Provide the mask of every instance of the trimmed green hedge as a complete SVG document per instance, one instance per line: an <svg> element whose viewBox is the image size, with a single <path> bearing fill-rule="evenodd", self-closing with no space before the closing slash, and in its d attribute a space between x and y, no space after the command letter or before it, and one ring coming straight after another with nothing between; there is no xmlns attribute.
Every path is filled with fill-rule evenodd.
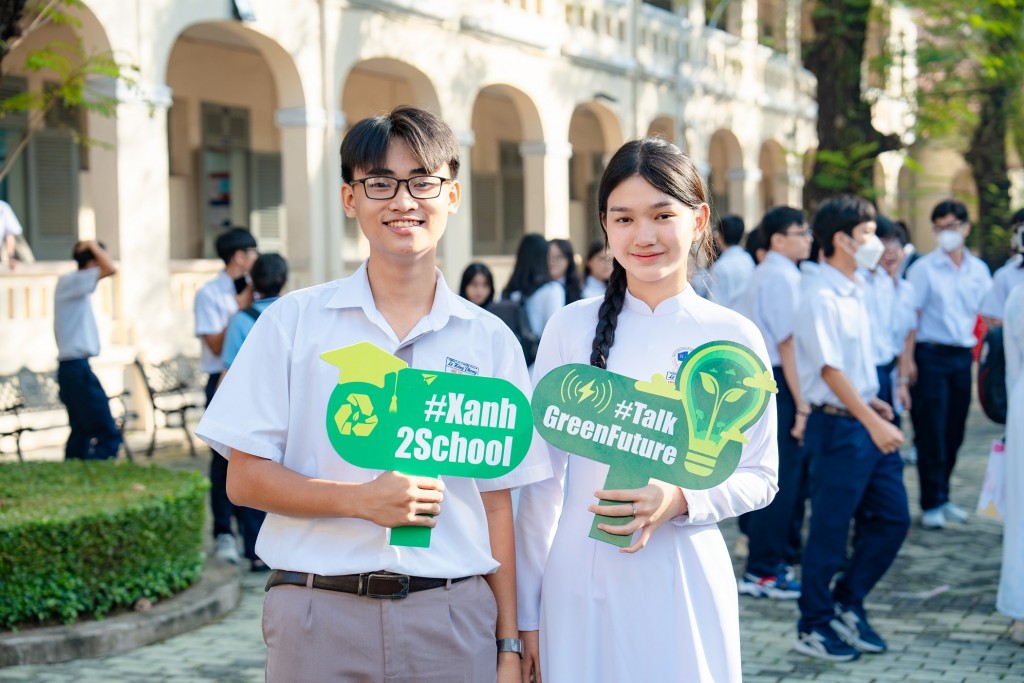
<svg viewBox="0 0 1024 683"><path fill-rule="evenodd" d="M203 567L202 533L208 481L197 472L176 472L160 467L147 467L109 461L0 464L0 630L60 621L68 624L83 615L99 618L117 608L132 606L139 598L158 599L182 590L198 579Z"/></svg>

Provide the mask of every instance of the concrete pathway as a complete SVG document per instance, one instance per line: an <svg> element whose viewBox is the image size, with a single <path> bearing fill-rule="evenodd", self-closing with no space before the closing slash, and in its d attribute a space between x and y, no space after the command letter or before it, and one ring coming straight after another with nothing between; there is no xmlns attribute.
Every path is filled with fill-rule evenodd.
<svg viewBox="0 0 1024 683"><path fill-rule="evenodd" d="M916 469L910 465L905 471L915 525L896 562L870 598L868 607L874 626L890 641L890 653L863 657L856 662L830 665L791 652L797 614L796 605L744 597L740 598L745 682L752 683L807 681L854 683L909 681L977 683L1024 680L1024 647L1008 640L1009 620L993 610L1000 563L1001 523L976 517L942 531L922 531L918 525ZM221 622L136 651L61 664L0 669L0 682L66 683L228 683L263 681L264 650L260 630L264 576L246 573L242 576L243 594L240 606ZM954 479L953 500L973 512L992 440L1002 431L975 411L971 415L967 439ZM722 526L739 564L742 553L734 520ZM178 467L206 466L199 461L174 461Z"/></svg>

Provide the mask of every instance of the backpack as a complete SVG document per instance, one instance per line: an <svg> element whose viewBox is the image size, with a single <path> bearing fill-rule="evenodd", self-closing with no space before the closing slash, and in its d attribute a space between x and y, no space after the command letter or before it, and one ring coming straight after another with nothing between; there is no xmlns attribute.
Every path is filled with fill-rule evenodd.
<svg viewBox="0 0 1024 683"><path fill-rule="evenodd" d="M984 414L998 424L1005 424L1007 417L1007 407L1008 401L1005 372L1005 355L1003 343L1003 330L1001 326L990 329L984 337L979 361L978 380L978 395Z"/></svg>
<svg viewBox="0 0 1024 683"><path fill-rule="evenodd" d="M241 311L251 317L254 323L257 321L262 311L255 308L255 306L251 306Z"/></svg>
<svg viewBox="0 0 1024 683"><path fill-rule="evenodd" d="M503 300L492 302L486 309L502 320L511 330L521 345L527 365L532 366L536 357L539 344L539 337L533 332L523 305L520 301Z"/></svg>

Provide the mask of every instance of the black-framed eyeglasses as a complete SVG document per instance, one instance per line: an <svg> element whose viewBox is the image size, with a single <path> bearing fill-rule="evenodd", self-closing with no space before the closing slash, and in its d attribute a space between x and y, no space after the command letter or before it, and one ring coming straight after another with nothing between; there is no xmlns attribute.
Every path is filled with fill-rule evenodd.
<svg viewBox="0 0 1024 683"><path fill-rule="evenodd" d="M812 233L810 229L801 229L799 230L791 231L787 231L785 234L788 236L793 236L797 237L804 238L810 237Z"/></svg>
<svg viewBox="0 0 1024 683"><path fill-rule="evenodd" d="M361 183L368 198L378 200L388 200L396 197L400 184L405 183L409 193L415 199L432 199L440 196L443 184L451 180L443 177L426 175L402 179L384 176L373 176L351 181L351 185Z"/></svg>
<svg viewBox="0 0 1024 683"><path fill-rule="evenodd" d="M946 230L961 230L968 221L958 220L948 224L942 225L934 223L932 225L934 233L940 232Z"/></svg>

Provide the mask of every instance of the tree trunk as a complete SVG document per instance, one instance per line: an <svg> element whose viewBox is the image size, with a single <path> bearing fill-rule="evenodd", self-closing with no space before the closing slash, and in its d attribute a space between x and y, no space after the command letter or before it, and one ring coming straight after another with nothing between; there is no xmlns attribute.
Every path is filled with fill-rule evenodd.
<svg viewBox="0 0 1024 683"><path fill-rule="evenodd" d="M977 231L977 244L982 257L993 267L1001 264L992 261L1000 261L1000 256L1005 256L1006 245L991 244L990 235L994 226L1009 226L1010 208L1007 144L1008 121L1011 113L1007 110L1013 100L1008 83L1003 83L986 89L979 97L980 110L978 124L974 131L965 157L972 171L978 194L978 219L971 229Z"/></svg>
<svg viewBox="0 0 1024 683"><path fill-rule="evenodd" d="M845 192L869 196L873 193L873 166L875 157L881 152L901 148L898 136L880 134L872 125L871 106L863 99L861 89L865 44L873 0L818 0L813 10L814 39L804 46L804 65L818 78L818 111L817 130L819 143L812 177L805 183L804 202L809 211L819 202L833 195Z"/></svg>

